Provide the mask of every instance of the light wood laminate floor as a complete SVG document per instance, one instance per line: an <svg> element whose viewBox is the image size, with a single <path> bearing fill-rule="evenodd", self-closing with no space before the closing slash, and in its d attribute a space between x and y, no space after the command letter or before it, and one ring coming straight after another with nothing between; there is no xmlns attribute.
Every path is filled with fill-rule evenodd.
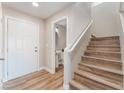
<svg viewBox="0 0 124 93"><path fill-rule="evenodd" d="M3 89L10 90L62 90L63 88L63 69L60 70L54 74L51 74L44 70L37 72L35 72L31 74L15 79L7 82L3 84Z"/></svg>

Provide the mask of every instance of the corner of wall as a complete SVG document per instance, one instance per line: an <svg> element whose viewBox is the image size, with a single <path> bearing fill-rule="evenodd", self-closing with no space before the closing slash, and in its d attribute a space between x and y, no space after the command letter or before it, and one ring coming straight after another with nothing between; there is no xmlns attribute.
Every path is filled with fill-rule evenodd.
<svg viewBox="0 0 124 93"><path fill-rule="evenodd" d="M50 73L53 74L52 70L45 66L41 67L40 67L38 71L45 70Z"/></svg>

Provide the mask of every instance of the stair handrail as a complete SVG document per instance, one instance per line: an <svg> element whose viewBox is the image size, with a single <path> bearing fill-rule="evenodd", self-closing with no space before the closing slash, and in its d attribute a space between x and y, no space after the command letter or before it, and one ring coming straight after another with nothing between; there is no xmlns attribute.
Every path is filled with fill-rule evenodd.
<svg viewBox="0 0 124 93"><path fill-rule="evenodd" d="M72 52L76 47L80 41L87 31L92 24L93 22L93 21L92 19L89 23L84 29L74 42L71 44L71 46L65 48L64 53L64 84L63 85L64 89L69 89L69 82L72 78Z"/></svg>
<svg viewBox="0 0 124 93"><path fill-rule="evenodd" d="M68 47L67 48L68 51L73 51L74 50L76 46L84 35L87 31L93 22L93 21L92 19L89 23L84 29L74 42Z"/></svg>

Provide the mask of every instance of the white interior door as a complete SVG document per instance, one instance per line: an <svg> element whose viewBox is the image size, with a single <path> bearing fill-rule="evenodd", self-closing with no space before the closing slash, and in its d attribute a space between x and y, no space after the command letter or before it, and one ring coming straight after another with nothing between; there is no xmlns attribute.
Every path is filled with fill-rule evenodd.
<svg viewBox="0 0 124 93"><path fill-rule="evenodd" d="M10 80L27 74L38 70L38 25L32 23L19 20L13 19L9 19L7 20L8 22L8 80Z"/></svg>

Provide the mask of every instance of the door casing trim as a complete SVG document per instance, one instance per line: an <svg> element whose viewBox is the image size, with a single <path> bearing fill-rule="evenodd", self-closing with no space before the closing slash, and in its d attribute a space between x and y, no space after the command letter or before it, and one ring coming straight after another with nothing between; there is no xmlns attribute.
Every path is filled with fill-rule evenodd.
<svg viewBox="0 0 124 93"><path fill-rule="evenodd" d="M39 61L40 63L39 58L39 52L40 54L39 49L40 51L39 47L40 49L39 45L40 47L39 40L39 24L31 21L19 18L17 18L10 16L4 16L4 21L3 22L4 26L3 24L4 32L4 58L5 58L4 62L3 66L4 64L3 71L3 77L2 81L4 82L8 81L8 19L11 19L24 22L29 23L31 23L37 25L38 29L37 27L38 32L37 34L38 38L37 36L38 40L37 38L38 42L38 57L37 66L38 64L37 71L41 70L40 69L40 65Z"/></svg>

